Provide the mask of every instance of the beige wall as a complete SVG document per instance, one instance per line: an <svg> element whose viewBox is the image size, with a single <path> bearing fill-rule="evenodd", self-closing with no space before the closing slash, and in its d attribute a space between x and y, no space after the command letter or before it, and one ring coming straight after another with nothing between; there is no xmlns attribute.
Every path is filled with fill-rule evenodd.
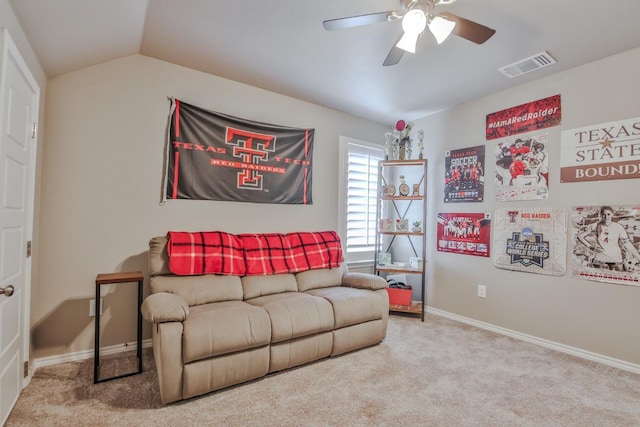
<svg viewBox="0 0 640 427"><path fill-rule="evenodd" d="M573 206L608 204L639 204L640 200L639 179L561 184L559 180L560 136L563 130L640 116L639 102L640 48L615 56L545 78L465 104L446 112L416 122L416 129L424 128L430 171L429 235L428 250L429 267L428 304L432 307L483 322L634 364L640 365L640 329L638 325L640 301L640 288L573 279L570 270L562 277L513 272L495 268L491 260L477 257L436 252L435 247L435 215L439 212L493 212L500 207L552 207L566 209L568 214ZM550 195L547 201L495 202L493 179L495 167L492 161L494 142L484 140L486 114L560 93L562 97L562 125L549 129ZM444 155L446 150L473 146L486 144L486 186L484 203L443 204ZM476 297L478 283L487 285L487 299Z"/></svg>
<svg viewBox="0 0 640 427"><path fill-rule="evenodd" d="M338 139L340 135L381 142L385 126L311 104L143 56L136 55L50 78L46 104L46 126L41 206L39 280L34 284L32 301L33 343L36 359L93 349L93 318L88 316L96 274L132 270L147 272L147 244L151 237L164 234L169 230L224 230L230 232L256 232L337 229ZM202 107L253 120L289 126L315 128L313 175L313 206L198 201L170 201L160 206L164 142L169 106L168 95ZM127 302L135 299L134 286L118 285L105 299L102 344L108 345L135 340L135 306ZM145 324L145 337L151 336Z"/></svg>

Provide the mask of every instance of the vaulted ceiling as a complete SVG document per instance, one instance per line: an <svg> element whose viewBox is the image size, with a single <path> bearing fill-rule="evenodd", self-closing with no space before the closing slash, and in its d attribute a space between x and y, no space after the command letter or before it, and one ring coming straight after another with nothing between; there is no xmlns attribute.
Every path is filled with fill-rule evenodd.
<svg viewBox="0 0 640 427"><path fill-rule="evenodd" d="M415 54L405 53L397 66L382 67L383 61L401 33L401 20L326 32L321 22L334 18L401 9L399 0L9 0L47 74L53 76L125 56L138 53L318 104L383 123L393 124L398 119L413 120L473 99L640 46L640 0L617 0L608 2L589 0L459 0L451 4L436 6L436 12L446 11L495 29L497 33L482 46L453 35L439 46L427 30L419 40ZM558 63L510 80L497 69L545 51ZM603 70L602 79L615 78L615 70Z"/></svg>

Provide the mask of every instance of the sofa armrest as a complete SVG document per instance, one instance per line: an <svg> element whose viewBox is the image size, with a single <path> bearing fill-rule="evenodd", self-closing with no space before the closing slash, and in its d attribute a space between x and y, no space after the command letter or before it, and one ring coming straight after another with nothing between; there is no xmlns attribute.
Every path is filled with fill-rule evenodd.
<svg viewBox="0 0 640 427"><path fill-rule="evenodd" d="M177 321L183 322L189 314L189 305L178 295L166 292L161 292L147 296L141 307L142 315L147 322L154 323Z"/></svg>
<svg viewBox="0 0 640 427"><path fill-rule="evenodd" d="M343 286L351 287L356 288L374 290L383 289L387 287L387 282L381 277L373 274L353 272L348 272L343 275L342 282Z"/></svg>

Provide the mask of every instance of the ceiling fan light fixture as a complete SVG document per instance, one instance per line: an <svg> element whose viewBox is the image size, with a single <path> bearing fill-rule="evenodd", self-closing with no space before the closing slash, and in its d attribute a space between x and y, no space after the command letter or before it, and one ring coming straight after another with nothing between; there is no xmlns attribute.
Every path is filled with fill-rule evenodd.
<svg viewBox="0 0 640 427"><path fill-rule="evenodd" d="M428 25L429 29L436 39L437 43L440 44L445 40L446 40L453 30L456 24L455 22L446 19L439 16L434 16L431 20Z"/></svg>
<svg viewBox="0 0 640 427"><path fill-rule="evenodd" d="M399 48L411 53L415 53L416 46L418 37L425 29L427 25L427 19L423 11L418 9L413 9L406 13L402 20L402 26L404 33L402 37L396 45Z"/></svg>
<svg viewBox="0 0 640 427"><path fill-rule="evenodd" d="M411 53L415 53L417 42L418 36L419 38L419 33L411 33L405 32L402 37L395 46L407 52Z"/></svg>

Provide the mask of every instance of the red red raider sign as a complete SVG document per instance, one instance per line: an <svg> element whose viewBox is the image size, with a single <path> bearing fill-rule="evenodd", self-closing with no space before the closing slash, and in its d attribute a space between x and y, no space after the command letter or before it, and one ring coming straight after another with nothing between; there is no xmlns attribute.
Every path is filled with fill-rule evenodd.
<svg viewBox="0 0 640 427"><path fill-rule="evenodd" d="M188 199L287 204L312 204L311 170L314 129L298 129L251 121L206 110L174 99L171 108L165 186L165 196L169 199Z"/></svg>
<svg viewBox="0 0 640 427"><path fill-rule="evenodd" d="M491 140L541 129L558 125L561 123L561 97L559 94L547 98L534 101L497 112L486 115L486 139Z"/></svg>

